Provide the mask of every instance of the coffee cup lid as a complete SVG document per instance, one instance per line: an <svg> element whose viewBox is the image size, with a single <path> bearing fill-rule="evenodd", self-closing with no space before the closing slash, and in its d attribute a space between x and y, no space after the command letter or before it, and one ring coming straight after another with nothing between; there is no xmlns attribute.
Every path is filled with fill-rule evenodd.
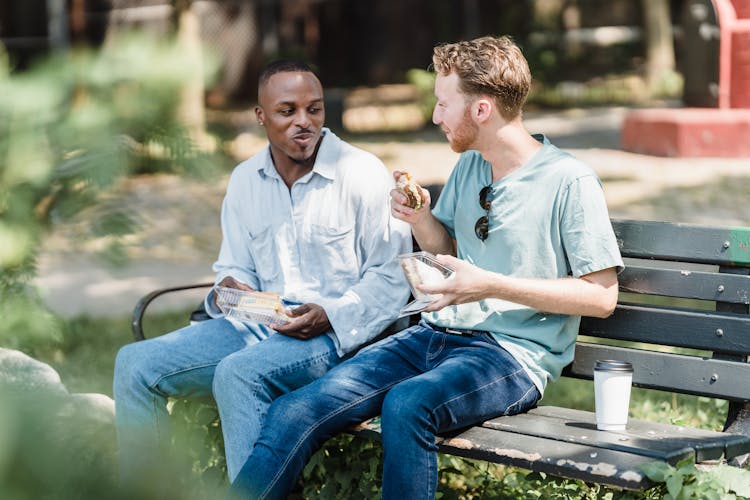
<svg viewBox="0 0 750 500"><path fill-rule="evenodd" d="M612 360L597 360L594 368L595 370L606 371L633 372L633 367L631 363L626 361Z"/></svg>

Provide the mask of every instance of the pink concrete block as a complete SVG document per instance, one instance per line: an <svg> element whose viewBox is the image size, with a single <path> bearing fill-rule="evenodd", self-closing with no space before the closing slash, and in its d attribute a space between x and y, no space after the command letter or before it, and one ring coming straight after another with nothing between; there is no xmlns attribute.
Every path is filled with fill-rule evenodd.
<svg viewBox="0 0 750 500"><path fill-rule="evenodd" d="M648 155L672 157L750 157L750 109L681 108L679 109L645 109L632 111L626 116L621 133L621 145L624 150Z"/></svg>
<svg viewBox="0 0 750 500"><path fill-rule="evenodd" d="M743 19L750 18L750 0L732 0L731 2L735 10L737 19Z"/></svg>
<svg viewBox="0 0 750 500"><path fill-rule="evenodd" d="M750 19L745 19L734 24L731 36L731 45L732 49L730 62L731 68L730 99L730 108L750 108Z"/></svg>

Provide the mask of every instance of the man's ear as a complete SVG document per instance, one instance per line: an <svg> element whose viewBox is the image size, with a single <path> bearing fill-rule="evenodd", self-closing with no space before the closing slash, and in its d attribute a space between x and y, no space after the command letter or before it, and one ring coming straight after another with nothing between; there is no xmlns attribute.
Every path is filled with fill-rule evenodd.
<svg viewBox="0 0 750 500"><path fill-rule="evenodd" d="M483 97L478 99L473 103L472 107L473 115L476 121L480 123L485 121L489 119L491 115L493 108L493 104L491 100Z"/></svg>
<svg viewBox="0 0 750 500"><path fill-rule="evenodd" d="M259 106L256 106L254 110L255 112L256 118L259 124L259 125L263 126L265 120L264 113L263 109Z"/></svg>
<svg viewBox="0 0 750 500"><path fill-rule="evenodd" d="M490 117L492 114L493 105L491 100L483 97L476 100L471 106L471 112L472 116L477 123L482 123L490 119Z"/></svg>

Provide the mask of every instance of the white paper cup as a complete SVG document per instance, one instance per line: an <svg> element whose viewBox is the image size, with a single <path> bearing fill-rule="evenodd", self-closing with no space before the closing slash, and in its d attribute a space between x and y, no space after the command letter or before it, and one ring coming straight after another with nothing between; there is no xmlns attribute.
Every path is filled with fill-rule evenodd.
<svg viewBox="0 0 750 500"><path fill-rule="evenodd" d="M628 418L628 413L633 371L632 363L614 360L597 360L594 369L594 380L596 419L597 430L618 431L625 430Z"/></svg>

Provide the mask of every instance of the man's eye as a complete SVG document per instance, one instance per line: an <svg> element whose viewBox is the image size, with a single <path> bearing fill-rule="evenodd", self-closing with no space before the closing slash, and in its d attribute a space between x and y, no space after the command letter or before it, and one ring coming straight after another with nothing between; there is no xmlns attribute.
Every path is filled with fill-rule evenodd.
<svg viewBox="0 0 750 500"><path fill-rule="evenodd" d="M278 112L284 116L288 116L292 115L294 111L291 109L282 109Z"/></svg>
<svg viewBox="0 0 750 500"><path fill-rule="evenodd" d="M308 112L312 114L316 114L320 112L322 109L321 107L315 106L314 107L310 107L308 110Z"/></svg>

